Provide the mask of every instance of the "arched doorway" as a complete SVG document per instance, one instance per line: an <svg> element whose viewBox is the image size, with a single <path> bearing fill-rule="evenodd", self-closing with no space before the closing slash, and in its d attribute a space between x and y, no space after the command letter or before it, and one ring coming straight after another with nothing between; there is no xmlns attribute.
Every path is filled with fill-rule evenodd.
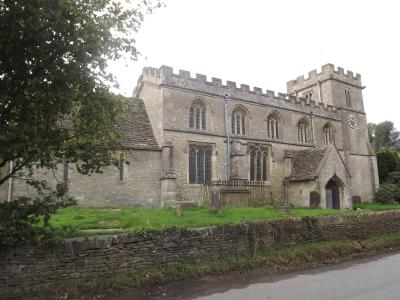
<svg viewBox="0 0 400 300"><path fill-rule="evenodd" d="M329 180L325 187L326 195L326 208L329 209L340 209L340 200L339 187L337 183L337 182L332 179L330 180Z"/></svg>

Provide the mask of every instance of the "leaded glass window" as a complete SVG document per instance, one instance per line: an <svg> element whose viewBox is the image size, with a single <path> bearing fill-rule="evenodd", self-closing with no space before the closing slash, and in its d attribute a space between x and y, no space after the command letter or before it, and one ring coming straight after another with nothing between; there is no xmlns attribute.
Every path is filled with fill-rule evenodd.
<svg viewBox="0 0 400 300"><path fill-rule="evenodd" d="M212 167L212 146L203 144L189 144L189 184L202 184L206 182L210 182L212 177L211 175Z"/></svg>
<svg viewBox="0 0 400 300"><path fill-rule="evenodd" d="M256 145L252 146L250 146L250 180L253 181L267 181L268 179L268 169L269 171L268 164L268 155L269 151L268 147Z"/></svg>

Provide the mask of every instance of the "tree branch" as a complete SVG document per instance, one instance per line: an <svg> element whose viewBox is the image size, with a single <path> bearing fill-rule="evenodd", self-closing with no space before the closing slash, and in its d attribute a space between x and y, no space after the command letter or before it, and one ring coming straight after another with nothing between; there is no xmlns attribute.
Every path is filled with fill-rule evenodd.
<svg viewBox="0 0 400 300"><path fill-rule="evenodd" d="M8 174L1 178L0 179L0 186L7 181L7 180L15 175L15 173L22 169L27 163L27 161L25 161L20 164L18 164L14 167L13 168Z"/></svg>

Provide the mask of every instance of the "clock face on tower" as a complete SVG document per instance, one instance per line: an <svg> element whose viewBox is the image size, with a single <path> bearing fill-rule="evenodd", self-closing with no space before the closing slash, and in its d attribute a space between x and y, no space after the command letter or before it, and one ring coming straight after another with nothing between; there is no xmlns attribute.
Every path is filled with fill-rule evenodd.
<svg viewBox="0 0 400 300"><path fill-rule="evenodd" d="M352 115L351 116L350 114L348 122L349 126L349 127L353 129L357 127L357 120L356 116Z"/></svg>

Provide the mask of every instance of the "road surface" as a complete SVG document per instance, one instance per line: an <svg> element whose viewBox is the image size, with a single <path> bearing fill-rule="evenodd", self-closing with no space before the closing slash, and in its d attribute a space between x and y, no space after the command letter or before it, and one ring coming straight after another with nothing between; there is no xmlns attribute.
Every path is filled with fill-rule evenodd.
<svg viewBox="0 0 400 300"><path fill-rule="evenodd" d="M245 300L249 299L260 300L295 300L320 300L348 299L355 300L395 300L400 299L400 254L394 254L392 255L384 256L374 259L364 260L354 263L348 263L337 266L328 267L317 270L307 271L293 275L283 275L271 277L265 277L263 282L259 281L255 283L248 282L243 284L225 282L223 287L216 288L200 292L203 296L189 296L188 299L205 300ZM205 293L214 293L205 296Z"/></svg>

